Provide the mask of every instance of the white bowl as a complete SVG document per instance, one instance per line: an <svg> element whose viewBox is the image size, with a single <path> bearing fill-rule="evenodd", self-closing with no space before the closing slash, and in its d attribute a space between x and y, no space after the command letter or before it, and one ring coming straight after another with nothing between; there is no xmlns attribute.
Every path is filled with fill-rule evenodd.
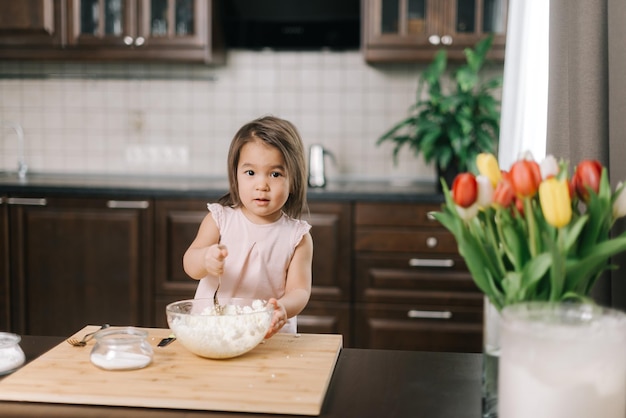
<svg viewBox="0 0 626 418"><path fill-rule="evenodd" d="M223 308L221 315L215 311L213 299L192 299L179 301L167 305L166 310L168 325L178 340L184 347L198 356L215 359L223 359L237 357L255 348L264 338L270 326L273 312L273 306L266 303L266 301L240 298L220 299L220 304Z"/></svg>

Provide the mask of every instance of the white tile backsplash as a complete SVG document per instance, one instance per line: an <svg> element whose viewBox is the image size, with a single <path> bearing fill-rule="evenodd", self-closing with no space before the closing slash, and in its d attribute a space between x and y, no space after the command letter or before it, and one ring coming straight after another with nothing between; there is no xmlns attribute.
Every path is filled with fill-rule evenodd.
<svg viewBox="0 0 626 418"><path fill-rule="evenodd" d="M161 66L145 65L133 68L123 64L107 66L112 77L3 77L0 65L0 120L21 123L25 133L27 163L31 171L64 173L159 174L168 173L180 175L225 176L228 146L237 129L243 124L259 116L271 114L290 119L298 128L307 147L315 142L325 145L336 157L327 164L329 178L435 179L434 170L406 149L401 152L398 165L392 164L392 144L375 145L377 138L405 115L415 98L419 73L425 66L418 64L366 65L359 51L339 52L283 52L234 50L229 52L227 65L201 71L204 77L192 77L200 71L193 65ZM0 139L0 170L14 170L17 159L17 140L10 130L2 129ZM189 151L187 157L171 161L161 155L154 163L128 158L128 149L150 149ZM42 73L89 72L89 66L41 63L28 66ZM138 72L144 74L169 74L169 77L141 77Z"/></svg>

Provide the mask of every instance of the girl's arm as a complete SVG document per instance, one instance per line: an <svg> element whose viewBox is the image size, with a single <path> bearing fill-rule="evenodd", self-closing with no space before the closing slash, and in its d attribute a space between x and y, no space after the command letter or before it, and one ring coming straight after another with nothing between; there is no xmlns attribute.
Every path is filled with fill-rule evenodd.
<svg viewBox="0 0 626 418"><path fill-rule="evenodd" d="M269 302L275 304L275 309L271 327L266 337L269 338L285 325L287 319L299 314L304 309L310 298L312 282L312 268L313 242L310 233L306 233L296 248L288 269L287 273L285 293L283 297L279 299L270 299Z"/></svg>
<svg viewBox="0 0 626 418"><path fill-rule="evenodd" d="M209 275L217 276L223 273L224 260L227 255L227 251L225 246L219 244L220 233L214 220L210 213L205 216L202 222L195 238L183 256L183 266L186 273L194 279L199 280Z"/></svg>

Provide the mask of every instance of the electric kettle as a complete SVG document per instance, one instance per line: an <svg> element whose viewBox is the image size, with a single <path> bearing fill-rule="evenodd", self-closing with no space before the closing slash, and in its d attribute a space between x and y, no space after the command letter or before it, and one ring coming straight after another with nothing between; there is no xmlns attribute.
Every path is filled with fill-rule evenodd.
<svg viewBox="0 0 626 418"><path fill-rule="evenodd" d="M310 146L309 153L309 170L308 183L310 187L317 188L325 187L326 183L325 170L325 163L324 159L325 155L329 155L332 157L334 156L320 144L314 144Z"/></svg>

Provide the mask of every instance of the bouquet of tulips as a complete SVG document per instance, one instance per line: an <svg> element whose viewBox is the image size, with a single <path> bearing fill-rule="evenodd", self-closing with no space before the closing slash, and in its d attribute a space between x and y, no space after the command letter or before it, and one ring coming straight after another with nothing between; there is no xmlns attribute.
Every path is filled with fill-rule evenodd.
<svg viewBox="0 0 626 418"><path fill-rule="evenodd" d="M478 154L476 162L478 173L463 172L456 177L450 190L442 180L445 201L440 212L432 212L433 216L455 236L460 254L464 259L476 284L496 308L523 301L560 301L570 299L584 300L603 271L615 267L608 263L611 256L626 250L626 232L614 238L610 238L610 231L616 219L626 215L626 193L621 182L612 193L606 169L596 160L580 161L570 178L568 163L549 156L539 164L529 155L513 163L508 172L501 170L493 154Z"/></svg>

